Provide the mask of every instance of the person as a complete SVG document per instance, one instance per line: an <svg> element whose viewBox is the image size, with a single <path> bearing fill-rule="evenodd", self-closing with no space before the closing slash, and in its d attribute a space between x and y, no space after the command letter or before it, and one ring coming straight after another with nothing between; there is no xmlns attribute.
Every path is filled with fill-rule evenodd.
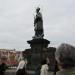
<svg viewBox="0 0 75 75"><path fill-rule="evenodd" d="M59 71L58 65L56 59L54 64L54 66L55 64L54 69L53 75L56 75L56 72Z"/></svg>
<svg viewBox="0 0 75 75"><path fill-rule="evenodd" d="M37 7L36 12L36 16L34 18L34 24L35 36L33 37L37 38L35 37L40 37L40 38L44 36L43 29L43 22L42 15L39 11L41 10L39 9L41 8Z"/></svg>
<svg viewBox="0 0 75 75"><path fill-rule="evenodd" d="M27 61L25 63L24 58L21 58L21 59L18 66L16 71L16 75L27 75L26 69Z"/></svg>
<svg viewBox="0 0 75 75"><path fill-rule="evenodd" d="M48 74L49 67L48 67L46 59L45 58L42 62L41 70L40 71L40 75L49 75L49 72Z"/></svg>
<svg viewBox="0 0 75 75"><path fill-rule="evenodd" d="M40 73L41 65L38 65L35 70L35 75L40 75Z"/></svg>
<svg viewBox="0 0 75 75"><path fill-rule="evenodd" d="M0 66L0 75L4 75L7 68L8 68L6 64L3 62L2 62Z"/></svg>
<svg viewBox="0 0 75 75"><path fill-rule="evenodd" d="M60 71L57 72L56 75L75 75L75 47L71 45L63 43L64 44L62 44L57 48L55 53L55 57L57 61Z"/></svg>

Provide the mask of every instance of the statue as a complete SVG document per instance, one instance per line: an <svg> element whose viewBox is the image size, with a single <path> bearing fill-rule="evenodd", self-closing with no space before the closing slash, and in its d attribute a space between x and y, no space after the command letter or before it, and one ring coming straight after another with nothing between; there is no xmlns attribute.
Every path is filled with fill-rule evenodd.
<svg viewBox="0 0 75 75"><path fill-rule="evenodd" d="M36 39L39 38L43 38L44 35L43 30L43 23L42 14L39 12L40 10L39 6L36 10L36 16L34 18L34 26L35 36L32 38Z"/></svg>

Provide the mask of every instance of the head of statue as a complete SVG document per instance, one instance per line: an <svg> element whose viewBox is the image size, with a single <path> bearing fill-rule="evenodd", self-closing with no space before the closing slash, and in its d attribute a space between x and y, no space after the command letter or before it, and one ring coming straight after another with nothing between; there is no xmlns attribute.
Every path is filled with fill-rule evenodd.
<svg viewBox="0 0 75 75"><path fill-rule="evenodd" d="M37 6L36 12L38 13L40 10L39 6L38 8Z"/></svg>

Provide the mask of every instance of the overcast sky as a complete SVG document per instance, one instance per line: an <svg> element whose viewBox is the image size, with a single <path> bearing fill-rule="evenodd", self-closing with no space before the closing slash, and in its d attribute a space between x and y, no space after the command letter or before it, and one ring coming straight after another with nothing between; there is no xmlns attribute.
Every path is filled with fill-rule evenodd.
<svg viewBox="0 0 75 75"><path fill-rule="evenodd" d="M38 5L41 9L41 10L43 17L44 25L43 23L44 29L44 36L45 34L44 38L50 40L51 42L52 43L48 46L58 47L58 45L65 42L66 43L67 43L71 44L75 46L75 0L0 0L0 48L11 49L21 50L21 51L25 49L30 48L29 44L27 44L27 40L31 40L34 35L34 25L33 23L34 19L33 14L35 14L35 10Z"/></svg>

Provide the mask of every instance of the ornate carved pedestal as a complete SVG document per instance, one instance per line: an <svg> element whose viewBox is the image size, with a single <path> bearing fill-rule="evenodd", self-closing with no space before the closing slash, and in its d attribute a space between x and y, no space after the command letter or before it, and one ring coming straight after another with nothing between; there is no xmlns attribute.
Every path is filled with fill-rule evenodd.
<svg viewBox="0 0 75 75"><path fill-rule="evenodd" d="M46 50L48 46L48 44L51 42L46 39L33 39L28 41L27 41L29 45L30 43L31 51L31 68L32 66L34 70L38 65L42 64L41 63L41 60L46 58L47 56L44 55L44 50Z"/></svg>

